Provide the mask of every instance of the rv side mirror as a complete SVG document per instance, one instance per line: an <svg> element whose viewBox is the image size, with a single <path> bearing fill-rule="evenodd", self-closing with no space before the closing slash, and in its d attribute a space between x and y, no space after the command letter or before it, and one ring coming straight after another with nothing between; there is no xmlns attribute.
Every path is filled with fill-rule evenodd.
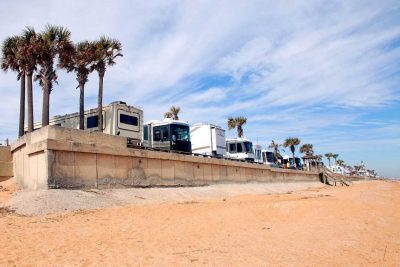
<svg viewBox="0 0 400 267"><path fill-rule="evenodd" d="M174 133L172 136L172 141L174 141L175 143L176 139L176 135Z"/></svg>

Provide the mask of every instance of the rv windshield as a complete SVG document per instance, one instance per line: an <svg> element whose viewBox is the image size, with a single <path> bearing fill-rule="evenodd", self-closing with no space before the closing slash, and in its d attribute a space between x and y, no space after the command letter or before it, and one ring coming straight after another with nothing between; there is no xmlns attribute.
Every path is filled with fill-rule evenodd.
<svg viewBox="0 0 400 267"><path fill-rule="evenodd" d="M171 126L171 130L172 136L175 136L176 140L173 141L189 141L189 126L183 125L172 124Z"/></svg>
<svg viewBox="0 0 400 267"><path fill-rule="evenodd" d="M252 143L250 142L246 142L248 141L244 142L244 145L246 149L246 152L253 152L253 150Z"/></svg>

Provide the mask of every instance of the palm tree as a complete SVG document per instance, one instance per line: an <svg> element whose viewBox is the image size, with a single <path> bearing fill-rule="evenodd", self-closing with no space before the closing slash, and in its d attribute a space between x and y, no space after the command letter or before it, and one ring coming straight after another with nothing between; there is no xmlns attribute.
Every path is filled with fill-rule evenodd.
<svg viewBox="0 0 400 267"><path fill-rule="evenodd" d="M37 35L34 29L28 26L23 32L19 44L21 61L26 71L27 83L27 96L28 118L28 132L32 132L34 123L33 114L33 87L32 80L34 71L36 71L38 63L38 55L37 50L38 40Z"/></svg>
<svg viewBox="0 0 400 267"><path fill-rule="evenodd" d="M272 141L268 148L271 149L273 149L274 153L274 159L276 164L278 164L278 158L280 154L280 147L283 145L276 143L273 139Z"/></svg>
<svg viewBox="0 0 400 267"><path fill-rule="evenodd" d="M181 109L179 108L181 107L171 106L169 110L170 111L165 112L164 114L164 118L170 118L174 120L179 120L179 119L178 115Z"/></svg>
<svg viewBox="0 0 400 267"><path fill-rule="evenodd" d="M58 58L59 61L58 66L63 67L68 65L74 50L73 44L70 39L71 34L69 30L63 27L57 26L47 25L44 31L38 35L38 60L40 67L39 74L35 76L35 80L39 80L39 83L43 90L42 124L42 127L49 125L50 92L51 93L53 86L53 82L57 82L57 76L54 64L55 59Z"/></svg>
<svg viewBox="0 0 400 267"><path fill-rule="evenodd" d="M319 169L320 163L322 160L323 156L319 154L315 156L315 159L317 163L317 166Z"/></svg>
<svg viewBox="0 0 400 267"><path fill-rule="evenodd" d="M20 36L12 36L5 39L2 45L2 49L1 68L5 71L11 70L12 71L17 72L17 79L20 80L20 101L19 132L18 136L22 136L24 133L25 109L25 72L22 67L22 65L20 61L19 54L18 44L20 40Z"/></svg>
<svg viewBox="0 0 400 267"><path fill-rule="evenodd" d="M330 159L331 159L333 155L333 153L326 153L325 156L328 160L329 164L329 168L331 165Z"/></svg>
<svg viewBox="0 0 400 267"><path fill-rule="evenodd" d="M283 144L284 147L290 147L291 153L292 151L294 167L296 167L295 158L295 154L294 156L295 151L295 147L301 143L300 139L295 137L291 137L286 139Z"/></svg>
<svg viewBox="0 0 400 267"><path fill-rule="evenodd" d="M76 74L76 79L78 83L77 89L78 88L80 89L79 108L79 129L84 130L84 90L85 84L88 80L88 76L92 70L91 68L91 64L94 63L95 57L95 47L93 43L86 41L79 43L75 45L75 50L72 56L72 59L70 63L64 67L67 68L68 72L74 71Z"/></svg>
<svg viewBox="0 0 400 267"><path fill-rule="evenodd" d="M337 165L337 160L336 160L339 155L337 154L332 154L332 159L333 157L335 161L335 165Z"/></svg>
<svg viewBox="0 0 400 267"><path fill-rule="evenodd" d="M306 156L312 156L314 153L313 149L313 145L311 144L303 144L300 148L300 153L305 153Z"/></svg>
<svg viewBox="0 0 400 267"><path fill-rule="evenodd" d="M120 53L122 48L120 41L103 36L94 44L96 49L95 54L95 63L93 64L91 69L97 71L99 76L98 106L98 128L99 132L103 132L102 102L103 96L103 83L105 72L108 66L116 65L115 59L119 56L124 56Z"/></svg>
<svg viewBox="0 0 400 267"><path fill-rule="evenodd" d="M242 126L247 123L247 118L245 117L240 116L235 118L229 117L228 120L228 129L230 130L235 128L237 129L237 133L239 138L243 137L243 128Z"/></svg>
<svg viewBox="0 0 400 267"><path fill-rule="evenodd" d="M337 159L336 162L337 165L345 167L344 166L344 161L340 159Z"/></svg>

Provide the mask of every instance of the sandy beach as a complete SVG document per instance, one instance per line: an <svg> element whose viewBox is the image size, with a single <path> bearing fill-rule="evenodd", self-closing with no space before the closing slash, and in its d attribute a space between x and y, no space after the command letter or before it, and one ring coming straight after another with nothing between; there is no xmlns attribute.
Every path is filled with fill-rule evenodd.
<svg viewBox="0 0 400 267"><path fill-rule="evenodd" d="M202 265L227 266L400 266L400 183L379 181L356 183L349 187L312 186L307 188L299 186L293 190L266 190L253 191L248 188L243 193L235 186L235 193L219 194L217 189L211 194L186 191L186 197L160 197L160 193L168 196L168 191L157 191L158 201L144 201L145 194L139 195L140 188L131 195L139 201L112 202L113 205L101 205L95 209L91 208L31 216L22 215L6 206L13 202L11 195L17 188L11 181L0 182L0 228L3 232L0 236L0 266L7 266L91 266L95 265L172 266ZM36 195L31 201L43 205L43 198L51 199L46 195ZM21 192L14 193L14 205L21 199ZM171 188L177 196L180 188Z"/></svg>

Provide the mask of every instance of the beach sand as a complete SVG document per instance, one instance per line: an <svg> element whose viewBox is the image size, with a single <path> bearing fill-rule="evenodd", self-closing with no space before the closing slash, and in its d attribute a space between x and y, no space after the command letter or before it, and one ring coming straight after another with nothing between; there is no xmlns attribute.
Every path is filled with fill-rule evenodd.
<svg viewBox="0 0 400 267"><path fill-rule="evenodd" d="M313 187L308 189L300 188L288 193L264 194L232 194L221 197L213 195L196 199L195 195L190 200L147 203L125 204L93 210L69 211L62 213L34 216L20 215L5 208L0 208L0 266L24 265L35 266L82 266L95 265L105 266L136 265L174 266L201 265L224 266L400 266L400 182L373 181L353 184L349 187ZM0 201L3 206L10 202L12 193L17 188L9 182L0 186Z"/></svg>

